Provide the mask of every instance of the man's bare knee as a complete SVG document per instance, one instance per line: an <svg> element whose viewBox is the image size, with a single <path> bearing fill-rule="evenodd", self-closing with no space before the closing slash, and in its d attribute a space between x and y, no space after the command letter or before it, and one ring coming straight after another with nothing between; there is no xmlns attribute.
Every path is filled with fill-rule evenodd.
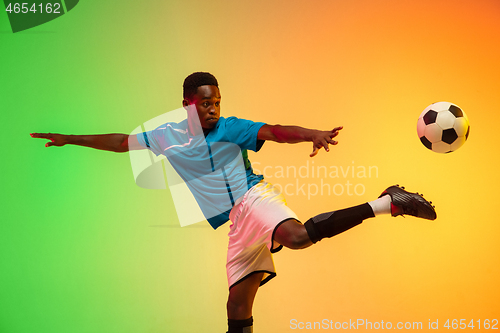
<svg viewBox="0 0 500 333"><path fill-rule="evenodd" d="M288 248L293 249L303 249L308 247L313 244L311 241L303 224L294 219L285 222L280 225L277 229L275 233L275 240L279 243Z"/></svg>
<svg viewBox="0 0 500 333"><path fill-rule="evenodd" d="M248 302L244 302L232 300L233 299L229 298L227 304L227 314L229 319L237 319L241 320L246 319L250 317L252 312L252 304L248 304Z"/></svg>
<svg viewBox="0 0 500 333"><path fill-rule="evenodd" d="M296 250L299 249L303 249L309 247L311 244L311 242L307 234L307 232L305 235L301 233L300 234L296 234L291 236L290 242L288 248Z"/></svg>

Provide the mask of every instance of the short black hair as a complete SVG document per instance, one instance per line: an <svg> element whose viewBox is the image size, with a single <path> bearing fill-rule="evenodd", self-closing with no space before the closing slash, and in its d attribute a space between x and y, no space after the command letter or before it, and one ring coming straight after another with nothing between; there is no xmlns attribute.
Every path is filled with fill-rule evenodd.
<svg viewBox="0 0 500 333"><path fill-rule="evenodd" d="M218 83L216 77L211 74L207 72L195 72L186 77L184 81L183 88L183 98L187 99L191 99L197 92L197 88L204 85L212 85L218 87Z"/></svg>

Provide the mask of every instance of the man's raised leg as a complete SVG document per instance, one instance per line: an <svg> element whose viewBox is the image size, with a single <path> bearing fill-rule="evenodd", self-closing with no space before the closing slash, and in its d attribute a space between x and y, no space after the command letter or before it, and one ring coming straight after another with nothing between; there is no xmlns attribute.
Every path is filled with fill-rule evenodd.
<svg viewBox="0 0 500 333"><path fill-rule="evenodd" d="M276 229L274 235L274 240L286 247L293 249L303 249L324 238L329 238L334 236L362 223L366 219L371 218L383 214L391 214L392 216L409 215L430 220L434 220L437 216L432 203L427 201L419 193L411 193L404 190L404 187L395 186L391 186L384 191L376 200L353 207L321 214L314 217L302 224L296 220L291 219L279 225Z"/></svg>
<svg viewBox="0 0 500 333"><path fill-rule="evenodd" d="M365 219L375 216L370 205L367 203L365 204L318 215L310 219L304 224L303 224L293 218L280 224L276 229L274 233L274 240L284 246L291 249L305 249L323 238L332 237L353 227L358 225Z"/></svg>

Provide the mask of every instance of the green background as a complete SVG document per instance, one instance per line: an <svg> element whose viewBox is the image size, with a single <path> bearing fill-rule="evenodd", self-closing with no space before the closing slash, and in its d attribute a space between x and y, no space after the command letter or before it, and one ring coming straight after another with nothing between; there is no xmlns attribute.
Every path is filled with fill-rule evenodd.
<svg viewBox="0 0 500 333"><path fill-rule="evenodd" d="M45 149L43 141L35 142L28 133L48 131L71 134L128 133L145 121L181 105L182 81L193 65L181 65L182 50L172 30L159 34L155 19L149 19L158 3L117 5L101 1L82 1L69 14L36 28L12 34L5 11L0 13L1 85L0 92L1 118L5 128L5 141L2 169L2 222L0 226L0 332L194 332L197 324L187 318L196 312L199 321L225 328L225 314L216 318L206 311L206 306L220 308L224 314L227 285L224 267L224 255L212 258L217 251L224 253L226 244L224 232L215 233L207 226L181 229L166 191L144 190L135 185L128 154L115 154L73 146L60 149ZM199 284L203 270L216 274L211 289ZM176 9L164 4L163 9L167 15L155 18L168 21L175 17ZM186 295L198 295L195 302L184 302ZM191 241L184 246L181 233ZM184 270L186 261L195 270ZM202 252L192 244L206 249Z"/></svg>

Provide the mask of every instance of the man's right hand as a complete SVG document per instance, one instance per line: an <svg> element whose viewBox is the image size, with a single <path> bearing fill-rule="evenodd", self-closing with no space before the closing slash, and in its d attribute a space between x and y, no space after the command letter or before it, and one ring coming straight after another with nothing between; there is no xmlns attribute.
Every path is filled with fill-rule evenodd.
<svg viewBox="0 0 500 333"><path fill-rule="evenodd" d="M46 147L55 146L63 146L67 144L74 145L115 152L127 152L130 150L146 149L140 145L137 140L136 135L129 136L125 134L116 133L110 134L84 135L67 135L48 133L30 133L31 137L46 139L51 140L45 144Z"/></svg>
<svg viewBox="0 0 500 333"><path fill-rule="evenodd" d="M36 138L38 138L47 139L51 141L45 144L45 147L56 146L61 147L59 146L63 146L68 143L66 139L67 135L48 133L30 133L31 137Z"/></svg>

